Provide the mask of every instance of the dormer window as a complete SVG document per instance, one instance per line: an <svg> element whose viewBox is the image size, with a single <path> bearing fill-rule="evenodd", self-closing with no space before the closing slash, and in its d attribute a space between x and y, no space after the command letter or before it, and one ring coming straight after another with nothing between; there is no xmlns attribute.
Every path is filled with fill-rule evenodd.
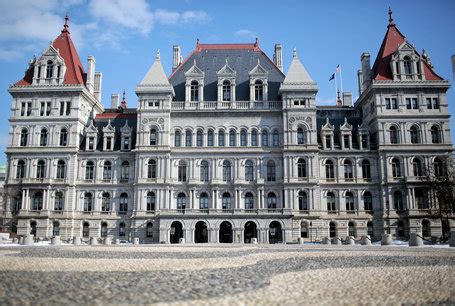
<svg viewBox="0 0 455 306"><path fill-rule="evenodd" d="M197 81L192 81L190 87L190 101L198 101L199 99L199 85Z"/></svg>
<svg viewBox="0 0 455 306"><path fill-rule="evenodd" d="M47 60L46 71L46 78L52 78L53 76L53 70L54 66L52 61L50 59L48 62Z"/></svg>
<svg viewBox="0 0 455 306"><path fill-rule="evenodd" d="M264 91L263 84L261 80L256 80L255 83L254 90L255 88L254 95L254 100L257 101L263 101L264 97Z"/></svg>
<svg viewBox="0 0 455 306"><path fill-rule="evenodd" d="M258 62L256 66L249 72L250 80L250 99L253 101L264 101L268 97L267 85L268 71L262 67L258 57Z"/></svg>
<svg viewBox="0 0 455 306"><path fill-rule="evenodd" d="M88 140L88 150L90 150L90 151L94 150L94 146L95 138L93 137L89 137Z"/></svg>
<svg viewBox="0 0 455 306"><path fill-rule="evenodd" d="M197 67L196 60L194 60L193 64L185 73L186 82L185 89L185 100L194 102L198 101L202 101L204 96L203 92L204 84L204 72Z"/></svg>
<svg viewBox="0 0 455 306"><path fill-rule="evenodd" d="M223 101L231 101L231 83L227 80L226 79L223 83L222 90Z"/></svg>
<svg viewBox="0 0 455 306"><path fill-rule="evenodd" d="M122 150L126 151L131 150L132 130L132 128L128 125L128 121L126 119L125 124L121 129L120 131L121 133L121 150Z"/></svg>

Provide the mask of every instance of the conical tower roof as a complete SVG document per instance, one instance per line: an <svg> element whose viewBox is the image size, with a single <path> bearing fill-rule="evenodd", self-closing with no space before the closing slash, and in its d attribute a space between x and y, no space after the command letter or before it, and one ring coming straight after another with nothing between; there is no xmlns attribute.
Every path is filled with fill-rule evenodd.
<svg viewBox="0 0 455 306"><path fill-rule="evenodd" d="M298 90L318 90L317 84L311 77L298 58L296 49L294 49L293 58L287 74L280 88L280 92L285 90L289 91Z"/></svg>
<svg viewBox="0 0 455 306"><path fill-rule="evenodd" d="M173 92L173 88L170 84L166 75L163 68L160 57L160 52L158 49L155 61L146 74L142 81L138 84L136 88L136 92Z"/></svg>

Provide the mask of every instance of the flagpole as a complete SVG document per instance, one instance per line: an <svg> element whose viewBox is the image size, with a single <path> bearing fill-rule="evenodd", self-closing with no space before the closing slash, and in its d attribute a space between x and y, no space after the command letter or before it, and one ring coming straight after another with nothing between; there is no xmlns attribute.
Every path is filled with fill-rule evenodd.
<svg viewBox="0 0 455 306"><path fill-rule="evenodd" d="M337 73L335 72L334 76L335 74L335 100L337 104L338 93L337 80Z"/></svg>
<svg viewBox="0 0 455 306"><path fill-rule="evenodd" d="M339 65L340 81L341 92L343 95L343 88L342 75L342 71L341 64Z"/></svg>

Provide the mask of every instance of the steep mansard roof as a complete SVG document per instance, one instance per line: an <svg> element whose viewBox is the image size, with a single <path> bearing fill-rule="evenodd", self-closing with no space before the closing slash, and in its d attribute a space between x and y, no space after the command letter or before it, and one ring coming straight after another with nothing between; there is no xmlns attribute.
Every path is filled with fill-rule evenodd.
<svg viewBox="0 0 455 306"><path fill-rule="evenodd" d="M204 101L214 101L218 100L217 87L218 78L217 73L225 65L227 60L228 66L236 72L236 99L242 101L250 100L249 93L250 71L257 66L259 60L260 66L264 68L268 73L267 81L268 83L268 100L278 100L279 95L278 91L281 83L284 79L284 75L259 47L257 43L253 44L200 44L198 43L195 50L185 59L169 77L169 81L174 88L176 101L185 101L185 85L186 79L185 72L189 70L195 62L197 66L204 74Z"/></svg>
<svg viewBox="0 0 455 306"><path fill-rule="evenodd" d="M60 35L56 37L52 44L55 49L58 50L60 55L63 59L66 66L66 71L63 84L76 84L85 85L86 79L86 74L80 60L79 56L70 36L68 21L68 15L65 18L65 24L63 29ZM32 64L26 72L24 78L16 83L15 85L31 85L33 77L34 70L34 66Z"/></svg>

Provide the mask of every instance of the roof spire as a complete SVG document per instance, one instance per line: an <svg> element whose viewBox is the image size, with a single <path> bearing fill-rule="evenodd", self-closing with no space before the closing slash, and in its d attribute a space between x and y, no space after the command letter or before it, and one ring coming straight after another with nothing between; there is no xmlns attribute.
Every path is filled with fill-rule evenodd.
<svg viewBox="0 0 455 306"><path fill-rule="evenodd" d="M160 61L160 51L158 48L156 55L156 60L159 61Z"/></svg>
<svg viewBox="0 0 455 306"><path fill-rule="evenodd" d="M295 47L293 50L293 58L296 59L298 58L297 54L297 50Z"/></svg>
<svg viewBox="0 0 455 306"><path fill-rule="evenodd" d="M257 48L258 46L259 48L259 41L258 37L256 37L254 46Z"/></svg>
<svg viewBox="0 0 455 306"><path fill-rule="evenodd" d="M392 11L390 5L389 8L389 12L388 10L389 20L389 26L393 26L395 25L394 20L392 16Z"/></svg>
<svg viewBox="0 0 455 306"><path fill-rule="evenodd" d="M121 107L124 111L127 107L125 95L125 89L123 92L123 95L121 103Z"/></svg>
<svg viewBox="0 0 455 306"><path fill-rule="evenodd" d="M68 12L65 17L65 23L62 31L60 32L65 33L66 33L70 34L69 29L68 31L69 26L68 22L69 22Z"/></svg>

